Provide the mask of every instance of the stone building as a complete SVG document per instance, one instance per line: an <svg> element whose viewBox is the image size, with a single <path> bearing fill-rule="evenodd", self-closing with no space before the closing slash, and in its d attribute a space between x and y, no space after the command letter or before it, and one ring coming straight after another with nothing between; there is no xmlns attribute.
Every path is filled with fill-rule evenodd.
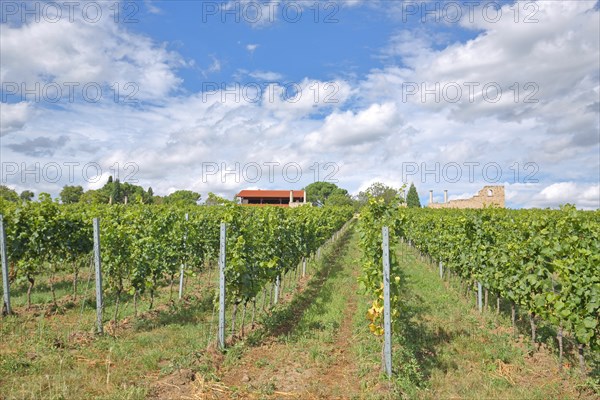
<svg viewBox="0 0 600 400"><path fill-rule="evenodd" d="M448 201L448 191L444 190L444 203L433 203L433 190L430 191L428 208L471 208L478 209L493 205L497 207L505 208L505 193L504 186L484 186L476 195L468 199L461 199Z"/></svg>

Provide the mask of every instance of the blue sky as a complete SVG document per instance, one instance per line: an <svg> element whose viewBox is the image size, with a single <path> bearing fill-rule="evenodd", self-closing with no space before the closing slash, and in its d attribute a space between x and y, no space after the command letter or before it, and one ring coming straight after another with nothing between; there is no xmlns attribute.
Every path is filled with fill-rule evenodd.
<svg viewBox="0 0 600 400"><path fill-rule="evenodd" d="M164 195L179 189L218 193L229 198L243 188L300 188L316 180L330 180L356 194L378 180L396 187L415 182L424 203L432 189L438 202L447 188L451 199L469 197L485 185L505 185L509 207L556 207L569 201L583 208L600 208L600 23L597 1L460 2L456 1L247 1L109 1L81 1L71 11L61 2L22 2L3 1L0 11L0 130L1 182L19 191L26 189L57 195L65 184L80 184L89 190L101 186L111 174Z"/></svg>
<svg viewBox="0 0 600 400"><path fill-rule="evenodd" d="M392 35L402 30L423 30L422 19L427 17L424 3L414 3L419 9L406 8L397 15L392 16L386 13L386 7L369 7L368 12L361 6L329 1L287 2L288 7L277 6L285 2L273 2L273 7L259 13L264 22L250 23L259 18L255 6L256 2L232 2L232 12L214 10L227 2L160 1L153 1L154 14L148 8L140 9L139 23L131 24L133 30L168 43L187 60L193 60L195 67L182 69L179 74L185 81L185 89L192 91L202 90L202 83L209 79L230 82L241 81L239 71L274 71L281 75L281 82L297 82L307 77L324 81L339 78L358 78L365 75L373 68L381 68L391 64L402 65L402 57L386 57L382 52ZM474 38L477 33L458 26L447 26L444 21L452 16L439 17L440 24L432 23L429 31L439 36L440 43L435 43L433 48L442 48L455 41L464 41ZM219 71L202 72L210 70L216 59L220 65ZM258 46L250 52L247 46ZM469 9L461 5L463 13ZM434 6L426 10L436 10Z"/></svg>

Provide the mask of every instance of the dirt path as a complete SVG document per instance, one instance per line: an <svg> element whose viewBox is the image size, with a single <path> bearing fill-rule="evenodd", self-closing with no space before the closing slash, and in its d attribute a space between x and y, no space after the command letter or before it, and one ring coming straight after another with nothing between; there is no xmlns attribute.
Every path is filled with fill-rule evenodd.
<svg viewBox="0 0 600 400"><path fill-rule="evenodd" d="M255 347L251 347L240 356L230 358L222 372L221 381L227 391L222 398L300 398L304 399L321 398L349 398L358 397L360 392L360 382L353 352L353 319L357 309L357 289L356 278L358 267L355 255L349 254L348 236L342 238L332 253L326 256L325 267L311 281L305 290L290 306L292 316L282 321L280 326L273 329L274 334Z"/></svg>

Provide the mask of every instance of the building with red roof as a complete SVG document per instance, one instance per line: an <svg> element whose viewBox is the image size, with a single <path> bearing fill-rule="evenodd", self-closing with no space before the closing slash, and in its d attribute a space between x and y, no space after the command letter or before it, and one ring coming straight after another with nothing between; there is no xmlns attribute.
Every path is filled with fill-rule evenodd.
<svg viewBox="0 0 600 400"><path fill-rule="evenodd" d="M240 204L254 206L269 205L285 207L295 207L306 204L306 192L303 190L242 190L235 196L240 199Z"/></svg>

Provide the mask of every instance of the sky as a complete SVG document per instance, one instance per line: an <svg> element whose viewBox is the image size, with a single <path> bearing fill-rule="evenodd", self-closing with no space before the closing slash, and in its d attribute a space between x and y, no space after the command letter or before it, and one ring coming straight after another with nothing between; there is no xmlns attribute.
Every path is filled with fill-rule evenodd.
<svg viewBox="0 0 600 400"><path fill-rule="evenodd" d="M20 191L48 192L56 196L64 185L82 185L86 190L100 188L110 175L165 195L181 189L195 190L205 198L210 191L231 199L241 189L298 189L316 181L329 181L355 194L377 181L398 188L414 182L425 204L432 189L435 201L442 201L446 189L450 199L469 198L485 185L505 185L508 208L554 207L571 202L584 209L600 209L600 22L598 1L588 1L268 1L10 1L0 1L0 183Z"/></svg>

